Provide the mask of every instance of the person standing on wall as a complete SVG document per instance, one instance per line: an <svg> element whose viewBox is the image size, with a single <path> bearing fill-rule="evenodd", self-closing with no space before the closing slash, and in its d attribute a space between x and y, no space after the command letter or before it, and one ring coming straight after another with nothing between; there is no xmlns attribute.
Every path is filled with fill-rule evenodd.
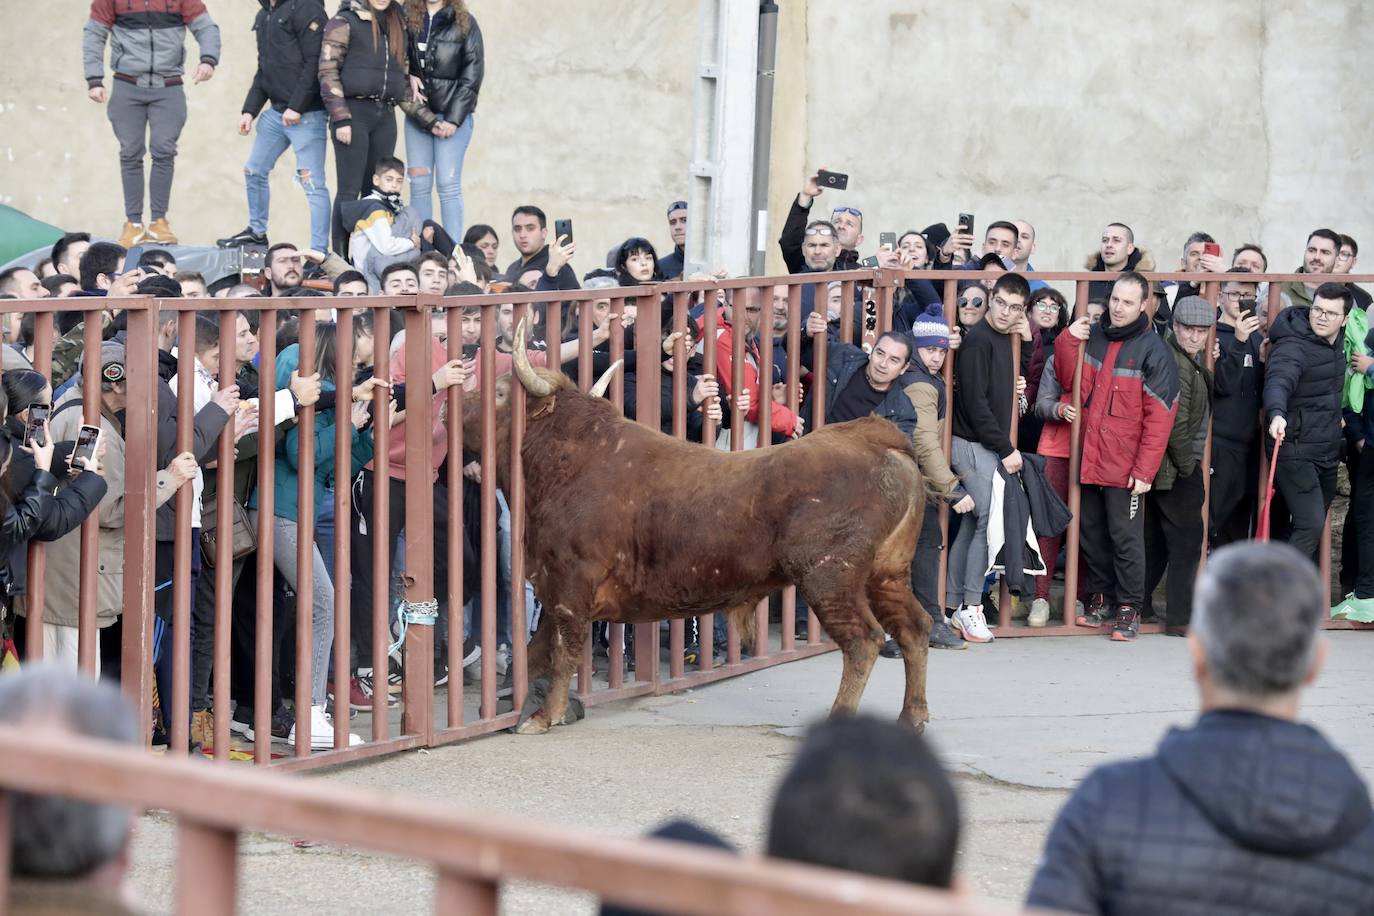
<svg viewBox="0 0 1374 916"><path fill-rule="evenodd" d="M328 18L322 0L259 0L262 6L254 22L259 64L242 108L237 131L246 137L256 117L258 121L257 133L244 170L249 214L248 228L218 242L221 247L268 244L267 232L270 200L269 176L278 159L289 147L295 151L297 179L309 202L312 250L326 251L329 244L330 197L325 179L326 118L319 87L319 60L324 26Z"/></svg>
<svg viewBox="0 0 1374 916"><path fill-rule="evenodd" d="M349 234L342 224L340 205L360 199L379 159L394 155L397 129L394 107L399 106L438 137L455 128L441 123L416 95L410 72L405 24L400 3L395 0L344 0L338 13L325 25L319 62L320 90L333 132L337 186L332 219L333 249L346 259Z"/></svg>
<svg viewBox="0 0 1374 916"><path fill-rule="evenodd" d="M114 0L93 0L83 36L83 58L89 98L100 105L108 100L104 81L104 50L108 39L112 47L110 65L114 76L107 114L120 147L121 174L126 218L118 243L126 249L145 241L165 246L178 242L167 220L179 136L188 116L183 86L184 36L189 27L200 48L200 58L191 80L198 85L212 78L220 56L220 32L202 0L145 0L140 6ZM151 151L152 167L147 183L152 222L144 227L144 151Z"/></svg>
<svg viewBox="0 0 1374 916"><path fill-rule="evenodd" d="M404 12L409 38L409 72L419 94L439 120L429 128L412 114L405 121L406 150L410 177L410 204L426 220L433 219L432 190L437 184L442 225L452 237L460 237L465 229L461 180L464 158L474 130L474 114L484 74L484 46L481 31L464 0L405 0Z"/></svg>

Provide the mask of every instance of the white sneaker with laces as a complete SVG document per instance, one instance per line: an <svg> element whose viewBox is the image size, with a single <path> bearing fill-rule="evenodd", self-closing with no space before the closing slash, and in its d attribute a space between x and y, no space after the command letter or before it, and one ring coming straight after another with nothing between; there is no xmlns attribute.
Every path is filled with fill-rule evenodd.
<svg viewBox="0 0 1374 916"><path fill-rule="evenodd" d="M952 618L951 625L966 641L978 643L985 643L993 641L994 637L987 625L982 606L978 605L961 605Z"/></svg>
<svg viewBox="0 0 1374 916"><path fill-rule="evenodd" d="M1031 605L1030 612L1028 618L1028 626L1035 628L1041 628L1046 626L1049 620L1050 608L1049 602L1045 599L1041 598L1036 598Z"/></svg>
<svg viewBox="0 0 1374 916"><path fill-rule="evenodd" d="M334 728L331 718L327 715L323 706L311 706L311 729L310 742L312 750L328 750L333 748L335 739ZM364 741L359 735L349 733L348 746L353 747L362 745ZM296 743L295 726L293 725L286 742L294 747Z"/></svg>

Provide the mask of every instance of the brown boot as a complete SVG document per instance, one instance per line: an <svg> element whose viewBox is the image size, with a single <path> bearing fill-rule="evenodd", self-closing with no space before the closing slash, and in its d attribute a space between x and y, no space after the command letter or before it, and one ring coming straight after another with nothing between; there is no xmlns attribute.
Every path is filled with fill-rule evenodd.
<svg viewBox="0 0 1374 916"><path fill-rule="evenodd" d="M206 710L192 712L189 743L193 747L198 746L204 749L212 748L214 737L214 720L212 711Z"/></svg>
<svg viewBox="0 0 1374 916"><path fill-rule="evenodd" d="M122 232L118 240L118 244L126 249L132 248L136 245L145 237L146 233L144 225L140 223L135 223L126 221L123 226Z"/></svg>
<svg viewBox="0 0 1374 916"><path fill-rule="evenodd" d="M144 235L143 241L166 245L175 245L179 241L164 217L151 221Z"/></svg>

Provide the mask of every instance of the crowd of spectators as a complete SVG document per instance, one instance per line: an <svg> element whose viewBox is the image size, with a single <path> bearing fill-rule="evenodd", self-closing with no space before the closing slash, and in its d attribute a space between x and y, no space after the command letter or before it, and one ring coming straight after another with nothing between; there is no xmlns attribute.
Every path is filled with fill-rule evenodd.
<svg viewBox="0 0 1374 916"><path fill-rule="evenodd" d="M854 284L853 326L840 333L844 285L803 285L802 379L787 387L788 288L750 289L693 302L683 348L664 320L662 367L687 354L687 437L756 446L767 403L766 443L805 435L819 388L810 371L818 345L828 348L822 417L830 424L876 412L909 434L925 474L952 509L945 546L932 500L911 582L933 619L931 646L948 649L992 641L993 570L1002 570L1029 627L1048 625L1063 529L1027 531L1027 563L1005 562L1021 532L1004 530L1005 490L1033 477L1068 500L1072 422L1079 421L1082 570L1066 619L1128 643L1151 618L1181 636L1191 623L1191 588L1203 547L1204 482L1210 480L1208 550L1254 535L1261 450L1276 464L1273 533L1315 560L1343 460L1353 494L1342 547L1340 616L1374 620L1374 460L1363 446L1374 419L1374 358L1364 290L1338 278L1356 265L1356 240L1326 228L1311 232L1297 272L1311 279L1284 285L1275 298L1248 276L1270 266L1258 244L1239 244L1228 261L1211 235L1194 231L1180 246L1179 270L1215 275L1218 306L1197 285L1152 283L1141 271L1166 266L1159 247L1149 254L1126 223L1107 224L1086 268L1121 276L1091 283L1084 315L1033 269L1037 229L1025 219L990 221L979 242L967 221L887 234L867 259L863 211L847 202L818 218L819 174L792 200L778 243L787 270L799 275L868 265L906 270L884 334L870 289ZM446 462L461 461L466 488L481 479L476 455L447 455L446 389L478 389L480 312L456 297L510 291L607 290L590 303L593 372L609 368L612 327L631 328L640 308L671 309L667 298L612 299L611 290L682 277L689 206L681 200L667 206L665 256L643 235L632 235L579 278L576 243L532 203L514 207L509 225L516 257L500 269L501 233L492 223L465 226L460 177L482 81L484 50L477 20L460 0L347 0L331 19L319 0L266 0L255 25L259 64L243 105L241 131L258 130L244 173L250 224L219 245L265 248L263 273L212 278L178 269L166 216L176 135L185 116L180 51L189 28L203 51L194 79L213 76L220 37L201 3L151 17L96 0L86 30L86 68L92 99L105 102L103 45L112 40L110 115L121 145L128 222L116 243L81 232L66 233L41 262L0 272L0 297L234 297L435 293L461 309L462 358L448 359L446 317L436 317L431 352L437 594L448 591ZM302 366L297 312L246 308L235 318L233 355L220 352L219 311L199 313L193 340L181 340L175 311L159 314L157 670L169 668L175 489L190 482L197 543L218 533L212 498L220 485L233 485L236 529L251 530L262 506L272 506L274 591L287 619L297 603L298 475L313 474L312 735L318 747L331 746L334 692L360 709L399 672L373 672L369 610L377 590L395 590L355 559L350 583L335 583L335 539L347 531L355 558L369 557L379 533L368 526L377 499L375 397L390 401L387 550L402 542L405 479L405 360L390 358L388 378L372 376L378 347L395 356L403 337L361 314L340 328L331 309L317 309L314 364ZM8 611L25 617L24 544L49 541L56 568L78 556L80 521L100 516L102 663L116 673L123 487L125 376L123 313L104 309L98 367L84 350L83 312L59 312L49 379L35 373L34 315L13 312L3 328L6 406ZM233 561L236 729L251 737L254 579L251 542ZM195 741L207 737L215 579L193 555L192 703ZM289 146L311 216L311 246L268 240L267 174ZM536 309L532 363L578 372L580 308ZM509 674L511 589L525 588L532 626L540 606L529 583L510 583L510 507L499 492L498 673ZM45 589L45 643L51 655L75 658L74 583L68 578ZM102 455L75 468L67 460L83 414L80 375L100 372ZM328 683L335 587L349 588L353 610L350 685ZM276 474L257 480L257 413L265 396L274 402ZM194 382L193 450L177 454L176 390ZM142 225L142 139L130 139L134 124L152 134L152 224ZM979 271L958 282L953 324L943 314L943 283L919 275L926 268ZM499 308L496 373L510 371L514 308ZM300 467L298 409L316 407L314 464ZM276 671L274 736L294 740L283 692L295 672ZM469 533L461 546L468 622L481 544ZM629 351L624 369L624 410L636 417L640 352ZM332 446L339 423L352 426L351 467L338 468ZM225 430L236 442L232 477L215 465L215 441ZM674 429L671 372L660 372L662 429ZM331 204L324 177L325 134L332 136L338 183ZM349 335L353 377L334 377L339 335ZM177 378L180 348L194 348L195 378ZM736 335L743 334L742 390L732 390ZM689 638L689 654L715 650L720 634ZM435 642L439 684L448 673L442 626ZM336 488L350 488L348 518L334 517ZM261 365L257 342L273 335L275 365ZM949 561L942 608L937 556L944 545ZM146 52L125 39L148 27L153 38ZM703 340L706 307L715 308L714 342ZM394 154L401 118L410 167ZM274 627L274 658L293 638ZM30 419L48 413L47 425L30 434ZM465 638L465 664L481 652ZM715 376L702 368L714 345Z"/></svg>

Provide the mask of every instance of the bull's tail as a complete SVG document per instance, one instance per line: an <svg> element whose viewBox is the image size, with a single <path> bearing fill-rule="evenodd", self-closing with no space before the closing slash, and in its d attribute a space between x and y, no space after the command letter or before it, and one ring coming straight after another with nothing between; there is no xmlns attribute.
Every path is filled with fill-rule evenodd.
<svg viewBox="0 0 1374 916"><path fill-rule="evenodd" d="M757 604L743 604L730 609L726 613L728 619L736 624L740 637L741 645L752 647L755 641L757 633L756 620L756 612Z"/></svg>

